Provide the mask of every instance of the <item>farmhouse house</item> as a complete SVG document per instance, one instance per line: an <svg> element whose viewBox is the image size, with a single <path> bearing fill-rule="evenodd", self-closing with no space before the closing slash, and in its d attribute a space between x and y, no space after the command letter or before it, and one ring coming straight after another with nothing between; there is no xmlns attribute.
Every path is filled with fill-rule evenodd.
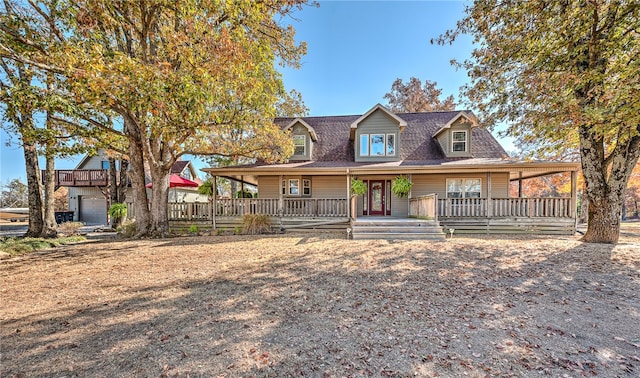
<svg viewBox="0 0 640 378"><path fill-rule="evenodd" d="M545 161L524 162L512 160L490 132L479 126L471 113L462 111L411 113L394 113L379 103L362 115L289 118L278 118L274 122L290 132L296 149L287 162L279 164L258 163L243 166L208 168L203 170L214 176L224 177L257 187L257 199L216 199L214 208L209 210L213 225L231 224L245 214L258 213L269 215L275 226L297 228L342 227L353 231L353 237L427 237L430 233L442 235L442 227L449 232L527 232L573 234L575 230L576 200L576 172L581 168L577 162ZM511 182L527 183L525 179L571 171L572 189L570 197L548 198L534 198L510 197L509 189ZM412 185L406 196L394 194L393 185L398 178L406 178ZM366 193L353 196L351 187L354 179L366 187Z"/></svg>

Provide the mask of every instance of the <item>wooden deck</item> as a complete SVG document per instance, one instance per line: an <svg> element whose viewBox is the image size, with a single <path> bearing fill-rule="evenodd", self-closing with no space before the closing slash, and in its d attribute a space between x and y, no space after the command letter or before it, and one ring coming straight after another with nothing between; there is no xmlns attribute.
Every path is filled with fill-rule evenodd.
<svg viewBox="0 0 640 378"><path fill-rule="evenodd" d="M64 186L71 187L99 187L108 186L109 178L108 170L98 169L100 170L55 170L54 174L55 186L58 187ZM43 183L45 180L45 171L41 171Z"/></svg>

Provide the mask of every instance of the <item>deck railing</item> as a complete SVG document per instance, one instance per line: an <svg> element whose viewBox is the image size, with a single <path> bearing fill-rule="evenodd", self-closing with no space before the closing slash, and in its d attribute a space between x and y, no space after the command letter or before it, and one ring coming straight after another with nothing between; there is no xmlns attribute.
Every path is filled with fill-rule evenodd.
<svg viewBox="0 0 640 378"><path fill-rule="evenodd" d="M218 199L214 203L168 203L169 220L205 220L212 219L214 208L216 212L216 217L239 217L249 214L261 214L274 217L280 216L289 217L347 217L347 199L338 199L334 198L324 199L283 199L282 208L279 199L244 198L236 199Z"/></svg>
<svg viewBox="0 0 640 378"><path fill-rule="evenodd" d="M527 217L534 218L538 217L561 218L573 218L571 207L571 198L562 197L564 198L494 198L490 199L484 198L447 198L438 200L438 214L442 217L496 218L515 217Z"/></svg>
<svg viewBox="0 0 640 378"><path fill-rule="evenodd" d="M106 186L108 183L108 171L103 169L90 169L86 170L55 170L54 175L55 186L83 187L102 186ZM44 169L41 173L43 182L46 178Z"/></svg>
<svg viewBox="0 0 640 378"><path fill-rule="evenodd" d="M438 201L437 194L430 194L428 195L412 198L409 201L409 217L427 218L437 220L438 214L436 210Z"/></svg>

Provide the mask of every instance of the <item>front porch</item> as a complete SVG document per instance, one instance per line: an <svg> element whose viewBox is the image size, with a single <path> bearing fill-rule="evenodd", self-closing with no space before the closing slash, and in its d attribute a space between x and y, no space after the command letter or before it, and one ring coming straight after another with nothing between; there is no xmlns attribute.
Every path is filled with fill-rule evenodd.
<svg viewBox="0 0 640 378"><path fill-rule="evenodd" d="M448 233L452 228L455 233L532 233L571 234L575 233L575 205L573 199L568 197L540 198L439 198L436 194L407 198L408 213L404 219L418 219L430 221L443 227ZM343 230L358 221L377 222L384 226L387 221L404 218L387 216L367 217L357 213L356 196L350 199L344 198L248 198L226 199L219 198L207 203L169 203L169 220L173 226L193 224L212 229L232 229L242 226L242 216L249 214L257 214L268 215L273 229L324 229Z"/></svg>

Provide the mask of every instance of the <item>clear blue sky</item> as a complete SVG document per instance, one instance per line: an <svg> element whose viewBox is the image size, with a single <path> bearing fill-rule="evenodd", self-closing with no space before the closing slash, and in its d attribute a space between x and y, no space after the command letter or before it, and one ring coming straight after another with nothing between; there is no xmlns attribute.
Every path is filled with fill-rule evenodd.
<svg viewBox="0 0 640 378"><path fill-rule="evenodd" d="M282 69L286 90L295 89L301 93L312 116L362 114L378 103L385 103L383 96L389 91L394 80L400 78L406 81L413 76L426 80L436 81L445 96L451 94L458 98L459 88L469 80L465 71L458 71L449 63L453 59L462 60L470 56L472 48L471 37L461 38L453 46L430 45L430 40L456 26L456 21L463 16L464 2L458 1L320 1L320 7L307 7L297 13L291 22L297 32L296 37L298 41L306 41L308 45L307 55L302 58L302 67L298 70L286 68ZM21 148L14 142L10 147L5 146L7 135L2 131L2 145L0 181L3 185L13 178L20 178L25 182L24 161ZM75 167L79 158L58 161L56 169L67 169ZM508 151L514 148L509 141L503 141L503 145ZM196 162L196 168L204 167L202 163Z"/></svg>

